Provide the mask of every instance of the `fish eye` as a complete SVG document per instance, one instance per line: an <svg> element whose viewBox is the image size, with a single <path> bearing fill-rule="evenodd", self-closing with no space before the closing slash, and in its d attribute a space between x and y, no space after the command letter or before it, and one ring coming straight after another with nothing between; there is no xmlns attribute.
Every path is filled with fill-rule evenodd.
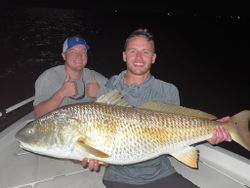
<svg viewBox="0 0 250 188"><path fill-rule="evenodd" d="M34 132L33 129L29 129L28 132L28 134L32 134Z"/></svg>

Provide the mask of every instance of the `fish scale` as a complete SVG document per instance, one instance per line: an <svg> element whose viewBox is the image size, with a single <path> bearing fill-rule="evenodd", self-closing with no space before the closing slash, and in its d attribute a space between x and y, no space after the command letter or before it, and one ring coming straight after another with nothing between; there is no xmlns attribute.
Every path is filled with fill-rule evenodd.
<svg viewBox="0 0 250 188"><path fill-rule="evenodd" d="M88 136L100 138L101 139L95 140L95 148L100 149L108 153L110 146L105 142L112 137L114 137L112 145L116 144L116 151L123 150L125 154L114 152L111 156L117 159L124 159L128 157L127 155L135 155L138 153L148 153L148 147L152 148L150 152L153 152L159 148L168 148L168 144L173 144L178 146L178 142L183 142L190 139L194 140L201 135L211 135L212 125L206 120L199 120L201 125L202 126L196 126L197 119L184 116L177 116L174 114L167 114L146 110L116 106L94 103L96 104L82 104L77 108L84 109L88 109L86 113L90 113L91 115L84 116L79 113L81 117L73 117L83 122L78 125L80 126L84 125L84 122L89 122L89 131L93 134ZM107 133L107 138L102 137L103 133ZM117 131L113 131L111 135L109 130L115 130ZM141 147L135 147L136 143ZM89 109L96 109L90 112ZM112 115L109 114L112 110ZM101 123L97 123L100 121L101 119ZM200 135L196 134L200 132ZM107 128L109 131L106 131Z"/></svg>
<svg viewBox="0 0 250 188"><path fill-rule="evenodd" d="M62 107L49 113L42 117L29 123L19 131L16 135L21 147L29 151L47 156L79 160L86 158L96 159L108 163L123 165L136 163L151 159L159 156L165 154L171 155L190 167L197 168L197 162L198 154L197 150L193 145L206 140L211 137L214 126L220 125L229 131L233 139L249 151L250 145L250 136L248 128L248 122L250 118L250 111L245 110L234 116L227 122L219 122L214 120L214 116L205 112L193 109L150 101L138 107L134 107L130 106L118 96L115 97L115 101L123 105L112 104L102 96L106 103L102 103L102 100L98 102L74 104Z"/></svg>

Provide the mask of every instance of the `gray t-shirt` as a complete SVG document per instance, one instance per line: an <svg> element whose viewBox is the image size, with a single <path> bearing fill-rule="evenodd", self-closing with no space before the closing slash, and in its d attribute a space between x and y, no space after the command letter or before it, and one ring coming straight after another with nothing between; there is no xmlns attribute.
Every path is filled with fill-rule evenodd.
<svg viewBox="0 0 250 188"><path fill-rule="evenodd" d="M35 99L32 105L36 105L44 101L49 99L63 84L66 77L66 73L64 67L64 65L60 65L51 68L43 72L38 78L35 83ZM65 97L59 107L69 104L77 103L82 102L89 102L95 100L94 98L90 97L85 94L85 85L90 82L90 78L92 74L94 74L96 79L100 86L102 86L107 82L107 78L95 71L87 68L84 68L82 75L80 79L76 81L78 94L76 95L78 96L70 97Z"/></svg>
<svg viewBox="0 0 250 188"><path fill-rule="evenodd" d="M146 79L144 83L139 85L135 84L129 85L124 84L124 76L126 72L125 70L118 75L111 77L104 87L101 87L98 94L99 95L103 94L113 89L118 89L131 105L137 106L149 100L154 100L166 103L175 104L179 106L180 102L178 89L174 85L157 79L151 75ZM159 179L170 175L174 173L175 171L166 155L163 155L157 158L136 164L120 166L122 165L110 165L106 168L104 176L104 180L111 181L128 183L129 184L144 184L152 182Z"/></svg>

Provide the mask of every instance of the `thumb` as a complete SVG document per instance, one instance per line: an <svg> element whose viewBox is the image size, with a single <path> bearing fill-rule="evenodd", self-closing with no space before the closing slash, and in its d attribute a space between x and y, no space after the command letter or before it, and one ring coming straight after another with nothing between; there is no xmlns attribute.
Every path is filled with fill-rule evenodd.
<svg viewBox="0 0 250 188"><path fill-rule="evenodd" d="M96 78L94 74L91 74L90 79L91 84L92 83L96 83L97 82Z"/></svg>
<svg viewBox="0 0 250 188"><path fill-rule="evenodd" d="M226 116L224 117L219 119L216 121L224 122L228 122L230 120L230 116Z"/></svg>
<svg viewBox="0 0 250 188"><path fill-rule="evenodd" d="M71 81L69 80L71 79L69 74L66 74L66 79L65 77L64 83Z"/></svg>

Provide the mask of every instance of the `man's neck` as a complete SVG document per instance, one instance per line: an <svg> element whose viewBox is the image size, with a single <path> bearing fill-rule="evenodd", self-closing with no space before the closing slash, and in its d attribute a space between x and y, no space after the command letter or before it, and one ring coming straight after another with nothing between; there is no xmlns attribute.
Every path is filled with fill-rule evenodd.
<svg viewBox="0 0 250 188"><path fill-rule="evenodd" d="M66 66L65 65L65 70L66 74L68 74L69 75L71 80L79 80L81 77L83 69L82 71L75 71Z"/></svg>
<svg viewBox="0 0 250 188"><path fill-rule="evenodd" d="M150 74L151 73L149 73L142 75L138 75L132 74L128 72L127 71L124 77L124 82L126 85L137 84L138 84L138 85L143 83L148 77Z"/></svg>

